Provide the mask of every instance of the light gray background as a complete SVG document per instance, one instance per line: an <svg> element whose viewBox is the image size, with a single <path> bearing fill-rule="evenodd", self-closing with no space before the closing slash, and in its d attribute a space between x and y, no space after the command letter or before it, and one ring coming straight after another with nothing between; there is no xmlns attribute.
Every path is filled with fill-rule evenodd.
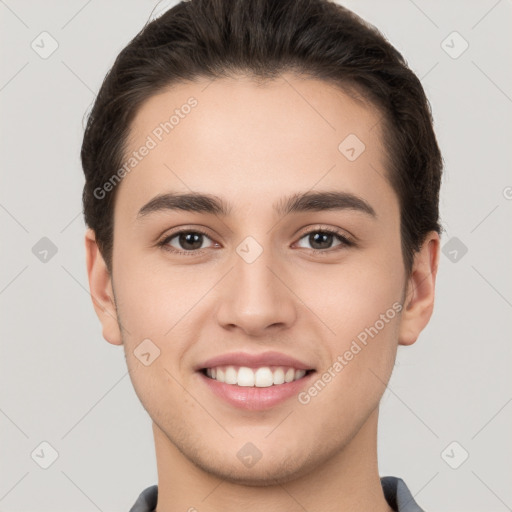
<svg viewBox="0 0 512 512"><path fill-rule="evenodd" d="M0 0L0 46L1 164L0 215L2 248L0 255L1 366L0 411L1 444L0 511L127 511L143 488L158 481L150 420L136 397L125 366L123 349L105 342L89 296L83 241L85 228L81 211L81 193L84 181L79 159L83 118L115 56L143 26L157 1L56 1ZM402 476L422 507L430 511L512 511L512 405L510 324L512 303L510 222L512 209L511 141L512 137L511 37L512 1L351 0L343 3L380 28L404 55L423 83L433 108L436 129L446 164L441 202L444 245L455 236L467 247L467 254L448 246L440 262L435 314L416 345L400 348L396 367L382 401L379 440L380 475ZM49 32L60 46L48 59L41 58L30 46L43 30ZM43 236L54 242L59 251L44 264L31 250ZM47 470L39 467L52 451L41 442L47 441L59 455ZM466 51L454 59L465 43L451 32L456 31L470 44ZM155 13L175 3L161 1ZM470 457L455 470L460 463L466 450Z"/></svg>

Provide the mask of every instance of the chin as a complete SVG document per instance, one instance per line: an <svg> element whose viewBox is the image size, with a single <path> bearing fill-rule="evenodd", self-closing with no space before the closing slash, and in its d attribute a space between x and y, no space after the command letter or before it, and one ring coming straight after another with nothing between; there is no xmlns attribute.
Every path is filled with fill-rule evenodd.
<svg viewBox="0 0 512 512"><path fill-rule="evenodd" d="M253 467L245 467L241 462L235 465L226 463L212 464L210 459L206 461L202 460L195 460L194 463L204 471L216 477L238 485L243 485L253 487L266 487L272 485L283 484L301 477L305 475L314 469L315 463L310 457L301 457L302 462L295 453L292 461L290 458L285 457L281 460L263 460L264 456Z"/></svg>

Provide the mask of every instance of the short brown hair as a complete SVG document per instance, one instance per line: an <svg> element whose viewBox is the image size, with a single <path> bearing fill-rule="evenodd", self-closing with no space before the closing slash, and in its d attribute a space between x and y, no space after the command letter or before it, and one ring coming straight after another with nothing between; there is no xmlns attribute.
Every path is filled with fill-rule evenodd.
<svg viewBox="0 0 512 512"><path fill-rule="evenodd" d="M116 189L101 199L95 193L122 165L130 125L141 103L168 86L200 77L220 78L241 73L260 79L271 79L289 71L334 83L346 90L355 90L380 111L383 123L384 144L387 150L389 180L399 199L403 259L407 274L411 271L414 255L430 230L441 232L438 207L442 167L442 159L434 132L430 106L419 79L410 69L402 56L377 29L334 1L328 0L190 0L181 2L145 26L120 53L104 80L88 118L81 150L81 159L86 181L83 190L83 209L86 224L95 231L96 239L108 269L112 272L113 222Z"/></svg>

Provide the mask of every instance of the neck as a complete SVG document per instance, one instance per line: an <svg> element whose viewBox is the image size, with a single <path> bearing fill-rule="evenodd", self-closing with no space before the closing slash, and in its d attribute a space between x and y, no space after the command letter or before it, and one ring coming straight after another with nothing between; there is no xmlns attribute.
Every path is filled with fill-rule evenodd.
<svg viewBox="0 0 512 512"><path fill-rule="evenodd" d="M158 500L156 512L198 511L203 512L237 512L242 508L247 512L266 510L279 510L289 512L336 512L360 510L371 510L375 512L393 512L384 497L377 466L377 430L378 408L376 408L365 423L348 444L307 474L271 485L259 486L249 486L223 479L198 467L182 454L157 425L153 422L158 474Z"/></svg>

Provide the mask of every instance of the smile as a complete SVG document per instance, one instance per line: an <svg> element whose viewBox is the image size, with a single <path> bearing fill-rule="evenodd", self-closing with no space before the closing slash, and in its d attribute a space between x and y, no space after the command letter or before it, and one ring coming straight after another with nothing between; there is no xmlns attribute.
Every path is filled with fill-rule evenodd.
<svg viewBox="0 0 512 512"><path fill-rule="evenodd" d="M292 367L274 366L265 366L254 368L239 366L228 365L203 369L203 373L210 378L219 382L242 387L268 387L292 382L303 378L308 372L312 372L313 370L296 369Z"/></svg>

